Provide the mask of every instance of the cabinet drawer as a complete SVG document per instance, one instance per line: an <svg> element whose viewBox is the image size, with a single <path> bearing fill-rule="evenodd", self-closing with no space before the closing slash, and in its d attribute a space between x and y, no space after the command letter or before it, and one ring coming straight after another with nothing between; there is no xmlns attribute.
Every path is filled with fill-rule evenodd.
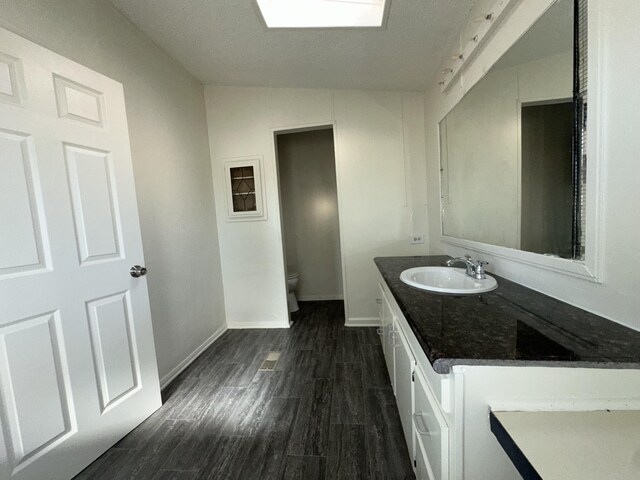
<svg viewBox="0 0 640 480"><path fill-rule="evenodd" d="M443 415L422 373L416 368L415 377L415 397L413 421L417 439L416 446L416 456L423 455L427 458L423 459L431 473L430 480L448 480L449 454L449 430Z"/></svg>

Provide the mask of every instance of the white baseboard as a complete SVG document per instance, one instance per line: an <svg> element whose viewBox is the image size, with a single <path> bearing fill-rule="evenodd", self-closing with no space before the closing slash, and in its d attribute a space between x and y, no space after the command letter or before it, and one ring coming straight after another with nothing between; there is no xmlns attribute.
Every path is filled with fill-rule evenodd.
<svg viewBox="0 0 640 480"><path fill-rule="evenodd" d="M224 326L217 331L206 340L181 362L174 368L160 379L160 386L161 390L165 389L170 383L192 363L213 343L227 330L227 326Z"/></svg>
<svg viewBox="0 0 640 480"><path fill-rule="evenodd" d="M289 328L289 323L288 318L284 323L282 322L227 322L228 329L268 329Z"/></svg>
<svg viewBox="0 0 640 480"><path fill-rule="evenodd" d="M350 327L380 327L380 319L377 317L364 317L362 318L348 318L346 322L345 321L345 326Z"/></svg>
<svg viewBox="0 0 640 480"><path fill-rule="evenodd" d="M319 301L340 300L344 300L343 295L339 294L334 295L297 295L297 301Z"/></svg>

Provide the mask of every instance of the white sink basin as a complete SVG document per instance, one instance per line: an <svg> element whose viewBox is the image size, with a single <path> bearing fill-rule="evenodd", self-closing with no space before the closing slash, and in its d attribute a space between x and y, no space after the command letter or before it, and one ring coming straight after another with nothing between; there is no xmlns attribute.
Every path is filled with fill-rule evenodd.
<svg viewBox="0 0 640 480"><path fill-rule="evenodd" d="M496 279L488 275L483 279L479 280L467 275L465 269L446 267L418 267L405 270L401 273L400 278L404 283L416 288L432 292L465 295L466 294L478 294L494 290L498 285Z"/></svg>

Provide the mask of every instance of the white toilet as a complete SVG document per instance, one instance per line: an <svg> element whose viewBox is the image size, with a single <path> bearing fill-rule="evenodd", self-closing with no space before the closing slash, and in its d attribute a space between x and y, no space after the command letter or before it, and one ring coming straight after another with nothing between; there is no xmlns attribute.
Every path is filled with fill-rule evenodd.
<svg viewBox="0 0 640 480"><path fill-rule="evenodd" d="M290 314L299 310L299 306L295 294L295 290L297 287L299 279L299 274L295 272L289 272L287 277L288 297L288 307Z"/></svg>

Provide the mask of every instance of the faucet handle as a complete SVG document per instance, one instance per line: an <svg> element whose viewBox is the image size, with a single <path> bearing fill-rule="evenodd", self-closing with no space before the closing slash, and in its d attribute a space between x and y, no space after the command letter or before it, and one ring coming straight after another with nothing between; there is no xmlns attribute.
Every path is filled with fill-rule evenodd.
<svg viewBox="0 0 640 480"><path fill-rule="evenodd" d="M485 273L484 266L489 264L489 262L483 261L477 261L475 267L474 271L475 269L476 278L482 279L486 278Z"/></svg>

